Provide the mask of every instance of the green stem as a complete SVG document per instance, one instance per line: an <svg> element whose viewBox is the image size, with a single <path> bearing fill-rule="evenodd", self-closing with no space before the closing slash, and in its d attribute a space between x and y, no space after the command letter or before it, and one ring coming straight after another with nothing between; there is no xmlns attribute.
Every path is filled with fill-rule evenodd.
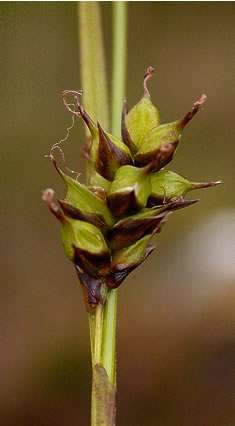
<svg viewBox="0 0 235 426"><path fill-rule="evenodd" d="M107 299L106 304L104 310L103 338L102 355L102 359L103 365L105 369L112 384L115 385L116 383L116 346L117 312L117 290L109 290L107 293Z"/></svg>
<svg viewBox="0 0 235 426"><path fill-rule="evenodd" d="M102 289L104 297L104 304L100 304L94 313L89 314L89 321L92 361L92 403L91 426L114 426L116 407L115 403L116 385L116 354L117 300L117 290L107 290L104 282ZM104 51L102 40L102 29L99 2L79 2L79 30L82 88L84 92L83 103L90 115L101 122L105 128L109 128L107 86L105 71ZM122 104L124 99L126 63L126 2L113 2L113 17L114 31L113 54L112 101L112 132L118 135L120 131L120 123ZM89 184L89 168L86 178Z"/></svg>
<svg viewBox="0 0 235 426"><path fill-rule="evenodd" d="M78 3L79 31L80 59L81 81L81 85L83 92L83 104L86 110L89 111L89 115L97 121L98 120L105 128L109 129L109 115L107 85L104 50L102 34L102 28L100 8L99 2L88 2L82 1ZM90 184L90 165L88 161L87 166L87 184ZM86 134L89 138L89 132L86 128Z"/></svg>
<svg viewBox="0 0 235 426"><path fill-rule="evenodd" d="M107 128L109 124L108 113L108 103L107 86L105 66L105 59L102 35L102 29L100 7L99 2L87 2L83 1L78 3L78 18L80 57L81 82L81 86L83 90L83 103L86 109L92 117L98 118L102 124ZM91 347L92 358L94 354L95 322L94 315L89 314L89 323ZM88 162L87 173L87 182L89 185L89 177L90 171Z"/></svg>
<svg viewBox="0 0 235 426"><path fill-rule="evenodd" d="M92 388L91 414L91 426L99 426L99 409L100 405L99 396L96 388L97 386L94 376L95 372L96 365L101 365L102 361L101 354L102 354L101 350L102 346L102 338L103 316L103 307L100 303L96 309L95 314L91 314L94 318L93 328L91 336L91 340L93 337L93 348L91 345L92 351L92 369L93 373Z"/></svg>
<svg viewBox="0 0 235 426"><path fill-rule="evenodd" d="M127 24L127 11L126 2L117 1L113 3L113 22L114 26L113 43L113 67L112 90L112 133L117 136L119 136L120 132L121 112L125 94L125 87L126 65L126 52L127 36L126 32Z"/></svg>
<svg viewBox="0 0 235 426"><path fill-rule="evenodd" d="M113 2L114 41L113 48L113 63L112 96L112 133L116 134L120 134L120 123L122 106L125 94L126 55L126 32L127 10L126 2ZM107 298L104 310L103 340L102 353L102 359L104 367L112 384L116 385L116 340L117 318L117 290L110 290L107 294Z"/></svg>
<svg viewBox="0 0 235 426"><path fill-rule="evenodd" d="M80 58L81 79L83 94L83 105L92 117L96 120L100 121L105 128L109 128L108 100L105 61L105 57L103 44L101 14L99 2L89 2L81 1L79 4L79 24Z"/></svg>
<svg viewBox="0 0 235 426"><path fill-rule="evenodd" d="M88 313L89 328L90 338L91 356L92 364L93 366L94 361L94 357L95 337L95 315L93 314Z"/></svg>

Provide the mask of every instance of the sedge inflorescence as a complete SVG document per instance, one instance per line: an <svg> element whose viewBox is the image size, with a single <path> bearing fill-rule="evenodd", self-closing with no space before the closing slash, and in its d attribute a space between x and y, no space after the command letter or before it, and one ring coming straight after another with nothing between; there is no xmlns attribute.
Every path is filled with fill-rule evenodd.
<svg viewBox="0 0 235 426"><path fill-rule="evenodd" d="M64 200L56 199L54 191L50 189L44 190L43 197L52 212L60 221L63 247L67 256L74 264L83 289L88 310L94 310L98 304L102 303L101 288L102 283L111 289L119 287L129 273L142 263L152 253L155 248L151 241L155 235L159 233L171 213L193 204L198 200L185 200L185 195L191 190L215 186L220 182L207 182L203 183L193 182L178 174L165 168L172 159L177 149L184 128L205 102L206 96L202 95L193 105L191 110L181 119L161 125L159 111L152 103L147 83L153 72L153 68L149 66L144 78L144 95L136 105L129 111L124 103L121 122L121 138L116 137L103 128L101 123L95 122L80 103L80 93L66 90L63 95L64 102L75 118L82 119L90 132L89 144L86 144L85 155L88 163L89 181L87 186L72 177L59 166L51 152L50 157L67 188ZM73 105L66 101L66 96L73 96Z"/></svg>

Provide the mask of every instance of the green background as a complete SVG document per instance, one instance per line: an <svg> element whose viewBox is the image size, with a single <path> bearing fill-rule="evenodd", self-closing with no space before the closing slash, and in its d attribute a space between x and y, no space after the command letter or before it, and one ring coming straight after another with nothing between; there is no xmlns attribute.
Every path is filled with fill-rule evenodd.
<svg viewBox="0 0 235 426"><path fill-rule="evenodd" d="M153 101L159 106L163 122L173 121L187 112L195 99L203 93L209 95L206 105L185 131L176 157L171 164L172 169L194 180L223 179L223 186L192 194L200 197L201 203L173 215L156 241L158 249L125 283L119 292L118 357L118 426L229 426L235 424L234 398L235 392L235 218L234 195L235 168L234 117L234 80L235 70L234 47L235 3L221 2L129 2L127 96L129 107L142 95L142 80L146 67L151 64L157 68L150 85ZM52 186L62 197L64 188L50 163L44 156L53 144L63 137L71 119L63 106L60 95L62 89L80 89L77 13L75 2L4 2L0 6L1 37L0 52L1 71L0 88L1 120L1 212L0 363L0 418L4 426L72 426L89 424L90 363L87 319L78 282L72 265L64 256L60 241L58 225L41 200L41 190ZM65 150L66 158L71 168L84 173L84 161L81 153L84 137L82 122L77 122ZM107 59L107 70L110 77L112 47L111 2L101 2Z"/></svg>

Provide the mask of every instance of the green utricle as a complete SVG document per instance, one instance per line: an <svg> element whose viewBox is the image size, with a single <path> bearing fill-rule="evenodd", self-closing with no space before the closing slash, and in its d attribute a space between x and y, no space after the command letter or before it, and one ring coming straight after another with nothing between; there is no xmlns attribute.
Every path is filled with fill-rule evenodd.
<svg viewBox="0 0 235 426"><path fill-rule="evenodd" d="M91 254L98 255L109 252L109 250L103 235L101 231L96 227L92 224L83 221L71 219L66 219L66 222L62 226L61 234L62 238L62 242L67 256L72 261L74 257L74 249L78 248L87 252Z"/></svg>
<svg viewBox="0 0 235 426"><path fill-rule="evenodd" d="M78 208L82 211L90 213L94 213L101 214L104 218L108 226L113 226L114 221L110 212L105 202L98 197L90 190L84 185L70 177L64 174L63 177L67 185L67 192L64 201Z"/></svg>
<svg viewBox="0 0 235 426"><path fill-rule="evenodd" d="M151 174L151 195L155 197L160 200L167 200L184 196L192 187L191 183L184 177L174 172L166 170L159 170L161 171Z"/></svg>
<svg viewBox="0 0 235 426"><path fill-rule="evenodd" d="M153 105L149 96L143 96L141 100L133 107L127 115L125 121L126 127L133 142L135 147L136 152L140 147L145 135L151 130L156 127L160 125L160 119L159 112L155 106Z"/></svg>

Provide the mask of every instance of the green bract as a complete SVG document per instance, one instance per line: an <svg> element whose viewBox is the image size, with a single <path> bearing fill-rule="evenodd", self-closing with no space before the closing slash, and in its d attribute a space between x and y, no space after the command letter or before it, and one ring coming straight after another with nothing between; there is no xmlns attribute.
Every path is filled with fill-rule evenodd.
<svg viewBox="0 0 235 426"><path fill-rule="evenodd" d="M206 188L207 187L214 186L220 182L208 182L202 183L192 182L180 175L174 172L167 170L161 170L151 174L151 193L149 201L157 203L158 202L160 203L165 202L183 197L190 191L194 189Z"/></svg>
<svg viewBox="0 0 235 426"><path fill-rule="evenodd" d="M178 144L181 133L181 129L180 122L176 122L178 121L168 124L163 124L151 130L143 137L141 145L135 156L135 163L140 167L153 163L153 170L158 170L167 164L171 160L175 150Z"/></svg>
<svg viewBox="0 0 235 426"><path fill-rule="evenodd" d="M44 191L43 197L52 212L62 224L62 241L66 255L74 264L85 295L85 299L88 309L93 309L102 301L100 290L102 282L112 289L118 287L132 270L142 263L154 249L151 241L154 235L158 234L171 213L194 203L198 200L185 200L185 195L192 190L216 185L221 182L210 182L202 183L192 182L177 173L163 168L172 159L179 142L183 129L197 112L206 99L204 94L194 103L190 112L185 115L183 119L166 124L160 124L158 109L152 103L148 89L147 83L153 72L153 68L149 67L144 78L144 94L140 101L128 112L125 103L121 121L122 139L113 136L102 128L102 123L95 124L82 105L78 104L78 110L72 112L78 117L82 119L90 131L91 138L88 150L86 147L86 158L89 164L89 185L87 186L67 175L57 164L51 152L50 156L67 187L65 199L56 201L54 191L50 189Z"/></svg>
<svg viewBox="0 0 235 426"><path fill-rule="evenodd" d="M116 173L113 181L108 192L108 204L111 210L116 217L120 217L128 211L137 210L146 206L148 198L151 192L150 174L146 174L145 170L132 166L121 166Z"/></svg>
<svg viewBox="0 0 235 426"><path fill-rule="evenodd" d="M67 175L63 172L56 166L65 183L67 187L67 192L64 201L67 205L74 209L74 211L80 211L84 215L88 214L92 214L102 218L109 227L113 225L114 221L112 217L111 213L106 204L106 203L97 196L88 188L83 184L74 179Z"/></svg>
<svg viewBox="0 0 235 426"><path fill-rule="evenodd" d="M166 170L162 170L158 172L151 175L151 196L157 200L161 201L171 199L183 197L191 188L192 190L192 184L188 180L174 172Z"/></svg>
<svg viewBox="0 0 235 426"><path fill-rule="evenodd" d="M66 222L62 226L61 234L62 238L63 245L67 256L70 260L74 260L74 253L76 249L86 251L94 255L109 252L105 239L101 232L98 228L91 224L84 221L66 218Z"/></svg>
<svg viewBox="0 0 235 426"><path fill-rule="evenodd" d="M138 103L137 105L133 107L131 111L126 115L125 120L125 125L128 132L133 143L131 147L136 153L141 146L146 134L153 129L159 125L160 121L159 113L152 103L150 98L145 95Z"/></svg>
<svg viewBox="0 0 235 426"><path fill-rule="evenodd" d="M144 261L151 253L155 247L150 245L151 235L147 235L139 240L133 244L120 250L116 250L114 253L111 266L111 272L108 278L108 285L112 288L116 288L121 284L128 274Z"/></svg>

